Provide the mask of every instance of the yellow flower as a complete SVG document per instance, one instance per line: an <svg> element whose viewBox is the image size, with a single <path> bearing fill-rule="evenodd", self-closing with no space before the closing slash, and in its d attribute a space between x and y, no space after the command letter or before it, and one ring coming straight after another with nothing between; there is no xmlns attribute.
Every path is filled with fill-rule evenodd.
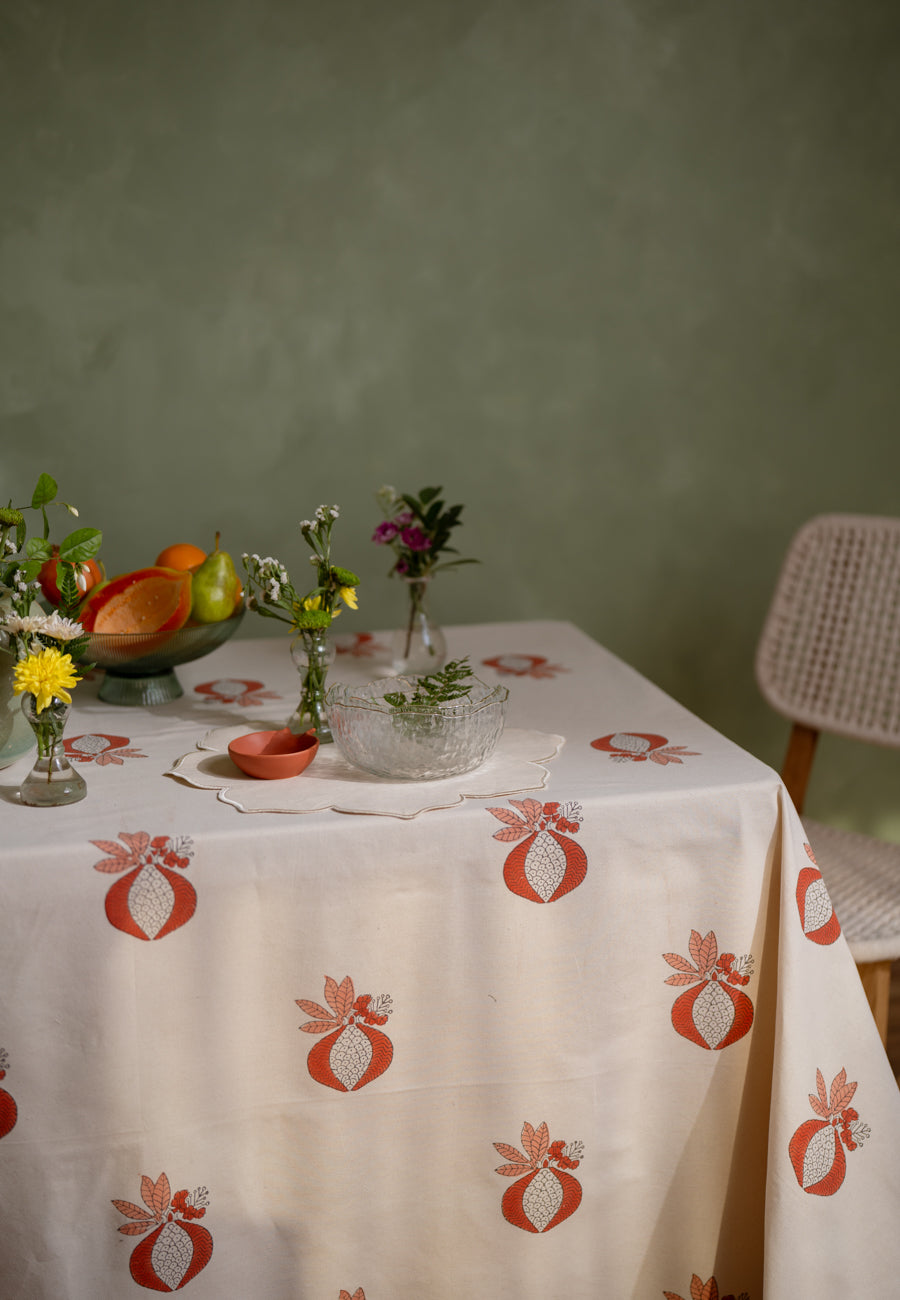
<svg viewBox="0 0 900 1300"><path fill-rule="evenodd" d="M302 603L304 610L317 610L321 608L322 600L320 595L305 597Z"/></svg>
<svg viewBox="0 0 900 1300"><path fill-rule="evenodd" d="M58 649L48 647L37 653L32 653L24 661L17 663L14 669L14 694L29 692L36 697L36 709L39 714L50 705L54 696L71 703L70 691L81 678L75 674L73 663L70 655L61 653Z"/></svg>
<svg viewBox="0 0 900 1300"><path fill-rule="evenodd" d="M356 592L355 588L346 586L339 589L339 595L348 606L354 610L358 609Z"/></svg>

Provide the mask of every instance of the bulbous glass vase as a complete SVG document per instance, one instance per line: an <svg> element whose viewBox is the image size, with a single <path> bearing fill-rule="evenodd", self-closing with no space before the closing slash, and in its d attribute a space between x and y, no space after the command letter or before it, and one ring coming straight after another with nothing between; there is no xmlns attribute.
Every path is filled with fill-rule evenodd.
<svg viewBox="0 0 900 1300"><path fill-rule="evenodd" d="M301 734L314 729L320 745L331 743L333 739L325 699L327 674L335 656L335 649L330 640L327 629L301 630L291 645L291 655L301 675L301 694L299 704L286 725L293 734Z"/></svg>
<svg viewBox="0 0 900 1300"><path fill-rule="evenodd" d="M56 696L39 712L35 694L24 693L20 707L30 725L37 743L38 757L33 768L19 788L20 803L37 807L48 807L65 805L80 801L87 795L87 785L82 776L71 765L65 753L63 734L71 706Z"/></svg>
<svg viewBox="0 0 900 1300"><path fill-rule="evenodd" d="M441 629L431 618L428 607L429 577L420 577L413 579L404 579L408 589L408 608L404 625L394 632L392 640L392 667L395 674L407 676L429 675L443 668L447 652L445 635Z"/></svg>

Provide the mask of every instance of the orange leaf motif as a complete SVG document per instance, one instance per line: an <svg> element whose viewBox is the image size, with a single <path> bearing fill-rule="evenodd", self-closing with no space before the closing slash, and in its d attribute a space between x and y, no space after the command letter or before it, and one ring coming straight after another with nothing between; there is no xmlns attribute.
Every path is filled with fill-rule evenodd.
<svg viewBox="0 0 900 1300"><path fill-rule="evenodd" d="M308 1014L316 1018L321 1019L333 1020L332 1013L327 1009L316 1002L304 999L296 999L295 1001L298 1006Z"/></svg>
<svg viewBox="0 0 900 1300"><path fill-rule="evenodd" d="M506 808L498 807L491 807L486 810L499 820L511 827L517 827L526 830L528 829L526 825L518 815Z"/></svg>
<svg viewBox="0 0 900 1300"><path fill-rule="evenodd" d="M496 1168L495 1172L502 1176L511 1177L515 1178L533 1172L534 1167L533 1164L527 1164L518 1163L503 1165Z"/></svg>
<svg viewBox="0 0 900 1300"><path fill-rule="evenodd" d="M516 828L509 826L494 833L492 837L501 842L513 842L521 839L530 833L529 828L521 824Z"/></svg>
<svg viewBox="0 0 900 1300"><path fill-rule="evenodd" d="M494 1143L495 1149L503 1156L512 1161L528 1164L528 1157L524 1155L513 1146L503 1143Z"/></svg>
<svg viewBox="0 0 900 1300"><path fill-rule="evenodd" d="M117 1200L113 1200L112 1203L117 1209L121 1213L132 1219L139 1220L147 1220L147 1216L146 1209L137 1206L129 1201Z"/></svg>
<svg viewBox="0 0 900 1300"><path fill-rule="evenodd" d="M124 831L119 833L119 838L129 845L135 853L139 855L145 852L150 844L150 836L147 832L129 833Z"/></svg>
<svg viewBox="0 0 900 1300"><path fill-rule="evenodd" d="M310 1021L301 1025L300 1028L303 1032L314 1034L320 1034L328 1032L335 1029L341 1022L335 1019L330 1019L326 1021L320 1020Z"/></svg>
<svg viewBox="0 0 900 1300"><path fill-rule="evenodd" d="M128 1223L119 1225L118 1231L125 1235L142 1235L150 1228L155 1226L158 1221L154 1219L149 1219L141 1223Z"/></svg>

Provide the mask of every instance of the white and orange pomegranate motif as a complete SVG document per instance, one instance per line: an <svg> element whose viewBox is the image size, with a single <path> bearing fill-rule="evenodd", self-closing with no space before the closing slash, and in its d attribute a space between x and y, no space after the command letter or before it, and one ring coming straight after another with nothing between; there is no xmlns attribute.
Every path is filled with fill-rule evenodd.
<svg viewBox="0 0 900 1300"><path fill-rule="evenodd" d="M264 688L264 684L258 681L243 679L220 679L215 681L203 683L194 687L195 692L206 697L202 702L235 704L241 707L256 707L264 700L281 698L276 692Z"/></svg>
<svg viewBox="0 0 900 1300"><path fill-rule="evenodd" d="M540 802L529 797L523 800L510 799L508 803L519 810L518 814L500 806L486 809L505 825L493 834L493 838L506 843L520 841L506 859L503 873L505 882L510 891L532 902L546 903L555 901L581 884L587 871L587 859L583 849L569 836L578 833L582 819L581 807L578 803Z"/></svg>
<svg viewBox="0 0 900 1300"><path fill-rule="evenodd" d="M129 738L105 733L90 733L64 739L64 749L69 758L79 762L94 762L99 766L114 765L123 767L125 758L147 758L139 749L131 748Z"/></svg>
<svg viewBox="0 0 900 1300"><path fill-rule="evenodd" d="M119 832L125 847L113 841L98 840L90 842L110 856L94 864L94 869L104 873L128 873L107 892L105 908L110 923L123 932L144 940L161 939L190 920L196 908L197 896L193 886L178 872L187 868L192 854L191 841L186 837L158 836L152 839L146 832Z"/></svg>
<svg viewBox="0 0 900 1300"><path fill-rule="evenodd" d="M849 1106L857 1088L857 1082L847 1083L846 1068L836 1074L828 1094L822 1072L816 1069L817 1095L809 1094L810 1104L818 1119L805 1121L794 1133L789 1144L789 1155L799 1185L807 1193L824 1196L832 1195L841 1187L846 1171L845 1149L850 1152L862 1145L870 1135L869 1126L860 1122L858 1112Z"/></svg>
<svg viewBox="0 0 900 1300"><path fill-rule="evenodd" d="M573 1214L581 1202L582 1190L580 1182L567 1171L577 1169L583 1156L583 1144L578 1141L566 1145L561 1139L550 1143L547 1123L542 1123L536 1130L525 1121L521 1137L524 1153L505 1143L494 1143L496 1150L510 1162L497 1168L496 1172L502 1176L517 1179L503 1194L501 1205L503 1216L514 1226L533 1233L543 1233L555 1227Z"/></svg>
<svg viewBox="0 0 900 1300"><path fill-rule="evenodd" d="M711 1277L704 1283L698 1274L693 1274L690 1289L690 1300L720 1300L718 1284L715 1277ZM749 1300L748 1293L742 1291L737 1298L733 1293L722 1296L721 1300ZM684 1300L681 1296L674 1292L664 1291L663 1294L666 1300Z"/></svg>
<svg viewBox="0 0 900 1300"><path fill-rule="evenodd" d="M324 993L328 1008L310 1000L296 999L296 1004L314 1019L301 1025L301 1030L308 1033L328 1035L311 1049L308 1055L308 1071L315 1081L343 1092L355 1091L367 1085L387 1070L393 1058L393 1046L390 1039L377 1027L384 1025L392 1011L389 995L361 995L355 998L353 982L348 974L340 984L326 976Z"/></svg>
<svg viewBox="0 0 900 1300"><path fill-rule="evenodd" d="M171 1196L170 1185L165 1172L155 1182L145 1174L140 1182L143 1207L128 1201L112 1200L113 1206L130 1221L119 1226L118 1231L131 1237L150 1233L133 1251L130 1258L130 1271L135 1282L147 1289L163 1292L173 1292L184 1287L208 1264L213 1252L213 1239L208 1230L196 1221L204 1217L209 1203L207 1188L199 1188L189 1195L186 1188Z"/></svg>
<svg viewBox="0 0 900 1300"><path fill-rule="evenodd" d="M750 1030L754 1014L752 1002L740 989L749 983L753 958L747 954L737 959L733 953L718 954L716 935L711 930L704 938L694 929L689 939L689 951L694 964L676 953L663 953L664 960L678 972L667 978L665 983L676 986L695 985L676 999L671 1012L672 1024L678 1033L692 1042L708 1050L721 1050L742 1038Z"/></svg>
<svg viewBox="0 0 900 1300"><path fill-rule="evenodd" d="M684 757L699 756L697 751L689 751L683 746L670 745L664 736L648 733L617 732L591 741L591 747L608 753L613 762L642 762L649 761L664 766L671 763L681 764Z"/></svg>
<svg viewBox="0 0 900 1300"><path fill-rule="evenodd" d="M341 1289L339 1297L339 1300L366 1300L364 1292L362 1287L360 1287L351 1295L346 1289Z"/></svg>
<svg viewBox="0 0 900 1300"><path fill-rule="evenodd" d="M17 1105L11 1094L4 1089L0 1088L0 1139L6 1136L16 1124L18 1114ZM4 1079L9 1066L8 1055L5 1050L0 1049L0 1082Z"/></svg>
<svg viewBox="0 0 900 1300"><path fill-rule="evenodd" d="M546 679L553 678L557 673L569 671L562 666L549 663L546 657L522 654L507 654L498 655L482 661L483 666L493 668L500 674Z"/></svg>
<svg viewBox="0 0 900 1300"><path fill-rule="evenodd" d="M812 865L801 869L797 880L796 897L801 923L806 939L821 945L829 945L835 942L842 931L825 884L810 845L808 843L803 845Z"/></svg>

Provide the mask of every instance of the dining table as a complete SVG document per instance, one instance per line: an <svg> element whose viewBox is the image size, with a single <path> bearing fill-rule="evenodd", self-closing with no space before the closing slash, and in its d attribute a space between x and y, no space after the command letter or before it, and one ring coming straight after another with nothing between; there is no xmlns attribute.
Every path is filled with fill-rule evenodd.
<svg viewBox="0 0 900 1300"><path fill-rule="evenodd" d="M325 743L301 775L260 781L234 766L227 744L246 732L283 727L298 702L299 680L286 637L241 634L176 671L183 694L160 706L106 704L96 669L75 687L64 748L88 787L83 801L51 809L22 805L17 793L35 753L0 770L0 1294L7 1300L107 1300L185 1289L193 1300L828 1300L900 1295L900 1094L801 821L775 771L711 727L569 621L542 620L451 626L447 654L509 693L497 750L475 771L432 781L394 781L362 771ZM328 683L366 683L390 675L390 633L337 625Z"/></svg>

